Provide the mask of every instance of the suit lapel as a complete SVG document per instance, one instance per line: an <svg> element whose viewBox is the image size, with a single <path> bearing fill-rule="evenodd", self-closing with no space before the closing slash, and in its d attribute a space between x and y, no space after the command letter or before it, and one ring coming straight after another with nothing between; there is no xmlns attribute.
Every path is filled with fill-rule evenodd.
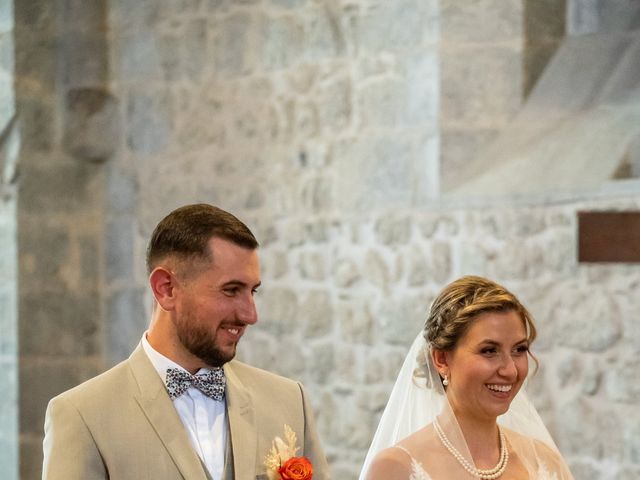
<svg viewBox="0 0 640 480"><path fill-rule="evenodd" d="M255 421L255 414L251 396L235 373L233 367L234 362L228 362L224 367L227 384L226 389L227 410L229 423L234 472L235 478L244 479L254 478L256 474L257 432Z"/></svg>
<svg viewBox="0 0 640 480"><path fill-rule="evenodd" d="M183 477L187 479L199 479L204 480L208 478L204 470L200 459L193 449L183 425L165 389L163 382L147 357L141 345L139 345L129 358L129 364L138 386L139 391L134 395L144 414L155 430Z"/></svg>

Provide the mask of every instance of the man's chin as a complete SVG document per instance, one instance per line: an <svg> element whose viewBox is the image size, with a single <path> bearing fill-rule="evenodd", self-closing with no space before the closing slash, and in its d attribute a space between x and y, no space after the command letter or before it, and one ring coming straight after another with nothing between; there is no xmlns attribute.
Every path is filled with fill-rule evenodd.
<svg viewBox="0 0 640 480"><path fill-rule="evenodd" d="M234 345L231 350L227 351L216 350L215 352L210 352L207 354L201 355L197 355L206 365L213 368L222 366L226 363L230 361L234 358L236 354L236 349Z"/></svg>

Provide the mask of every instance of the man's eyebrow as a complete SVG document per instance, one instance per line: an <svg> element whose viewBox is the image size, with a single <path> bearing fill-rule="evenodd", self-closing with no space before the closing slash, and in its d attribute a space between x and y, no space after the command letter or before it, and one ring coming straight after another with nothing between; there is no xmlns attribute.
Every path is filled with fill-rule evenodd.
<svg viewBox="0 0 640 480"><path fill-rule="evenodd" d="M233 286L244 287L250 286L247 283L240 280L237 280L233 279L235 280L230 280L222 284L222 287L229 287ZM258 288L261 286L261 282L256 283L252 288Z"/></svg>

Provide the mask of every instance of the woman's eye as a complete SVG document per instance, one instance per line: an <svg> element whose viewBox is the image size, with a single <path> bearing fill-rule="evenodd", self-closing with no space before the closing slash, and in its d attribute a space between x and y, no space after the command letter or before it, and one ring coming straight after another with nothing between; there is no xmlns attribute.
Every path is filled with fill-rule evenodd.
<svg viewBox="0 0 640 480"><path fill-rule="evenodd" d="M485 355L489 355L494 354L498 351L494 348L492 347L490 348L485 348L481 350L481 353Z"/></svg>
<svg viewBox="0 0 640 480"><path fill-rule="evenodd" d="M526 353L530 350L529 349L528 345L521 345L516 348L516 352L519 353Z"/></svg>

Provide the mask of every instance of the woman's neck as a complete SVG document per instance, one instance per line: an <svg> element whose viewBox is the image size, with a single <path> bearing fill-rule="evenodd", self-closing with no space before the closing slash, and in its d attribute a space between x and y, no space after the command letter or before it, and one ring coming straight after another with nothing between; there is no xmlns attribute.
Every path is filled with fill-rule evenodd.
<svg viewBox="0 0 640 480"><path fill-rule="evenodd" d="M491 419L480 419L467 416L454 412L468 448L474 462L477 468L484 469L493 468L499 460L500 456L500 442L499 429L495 418Z"/></svg>

